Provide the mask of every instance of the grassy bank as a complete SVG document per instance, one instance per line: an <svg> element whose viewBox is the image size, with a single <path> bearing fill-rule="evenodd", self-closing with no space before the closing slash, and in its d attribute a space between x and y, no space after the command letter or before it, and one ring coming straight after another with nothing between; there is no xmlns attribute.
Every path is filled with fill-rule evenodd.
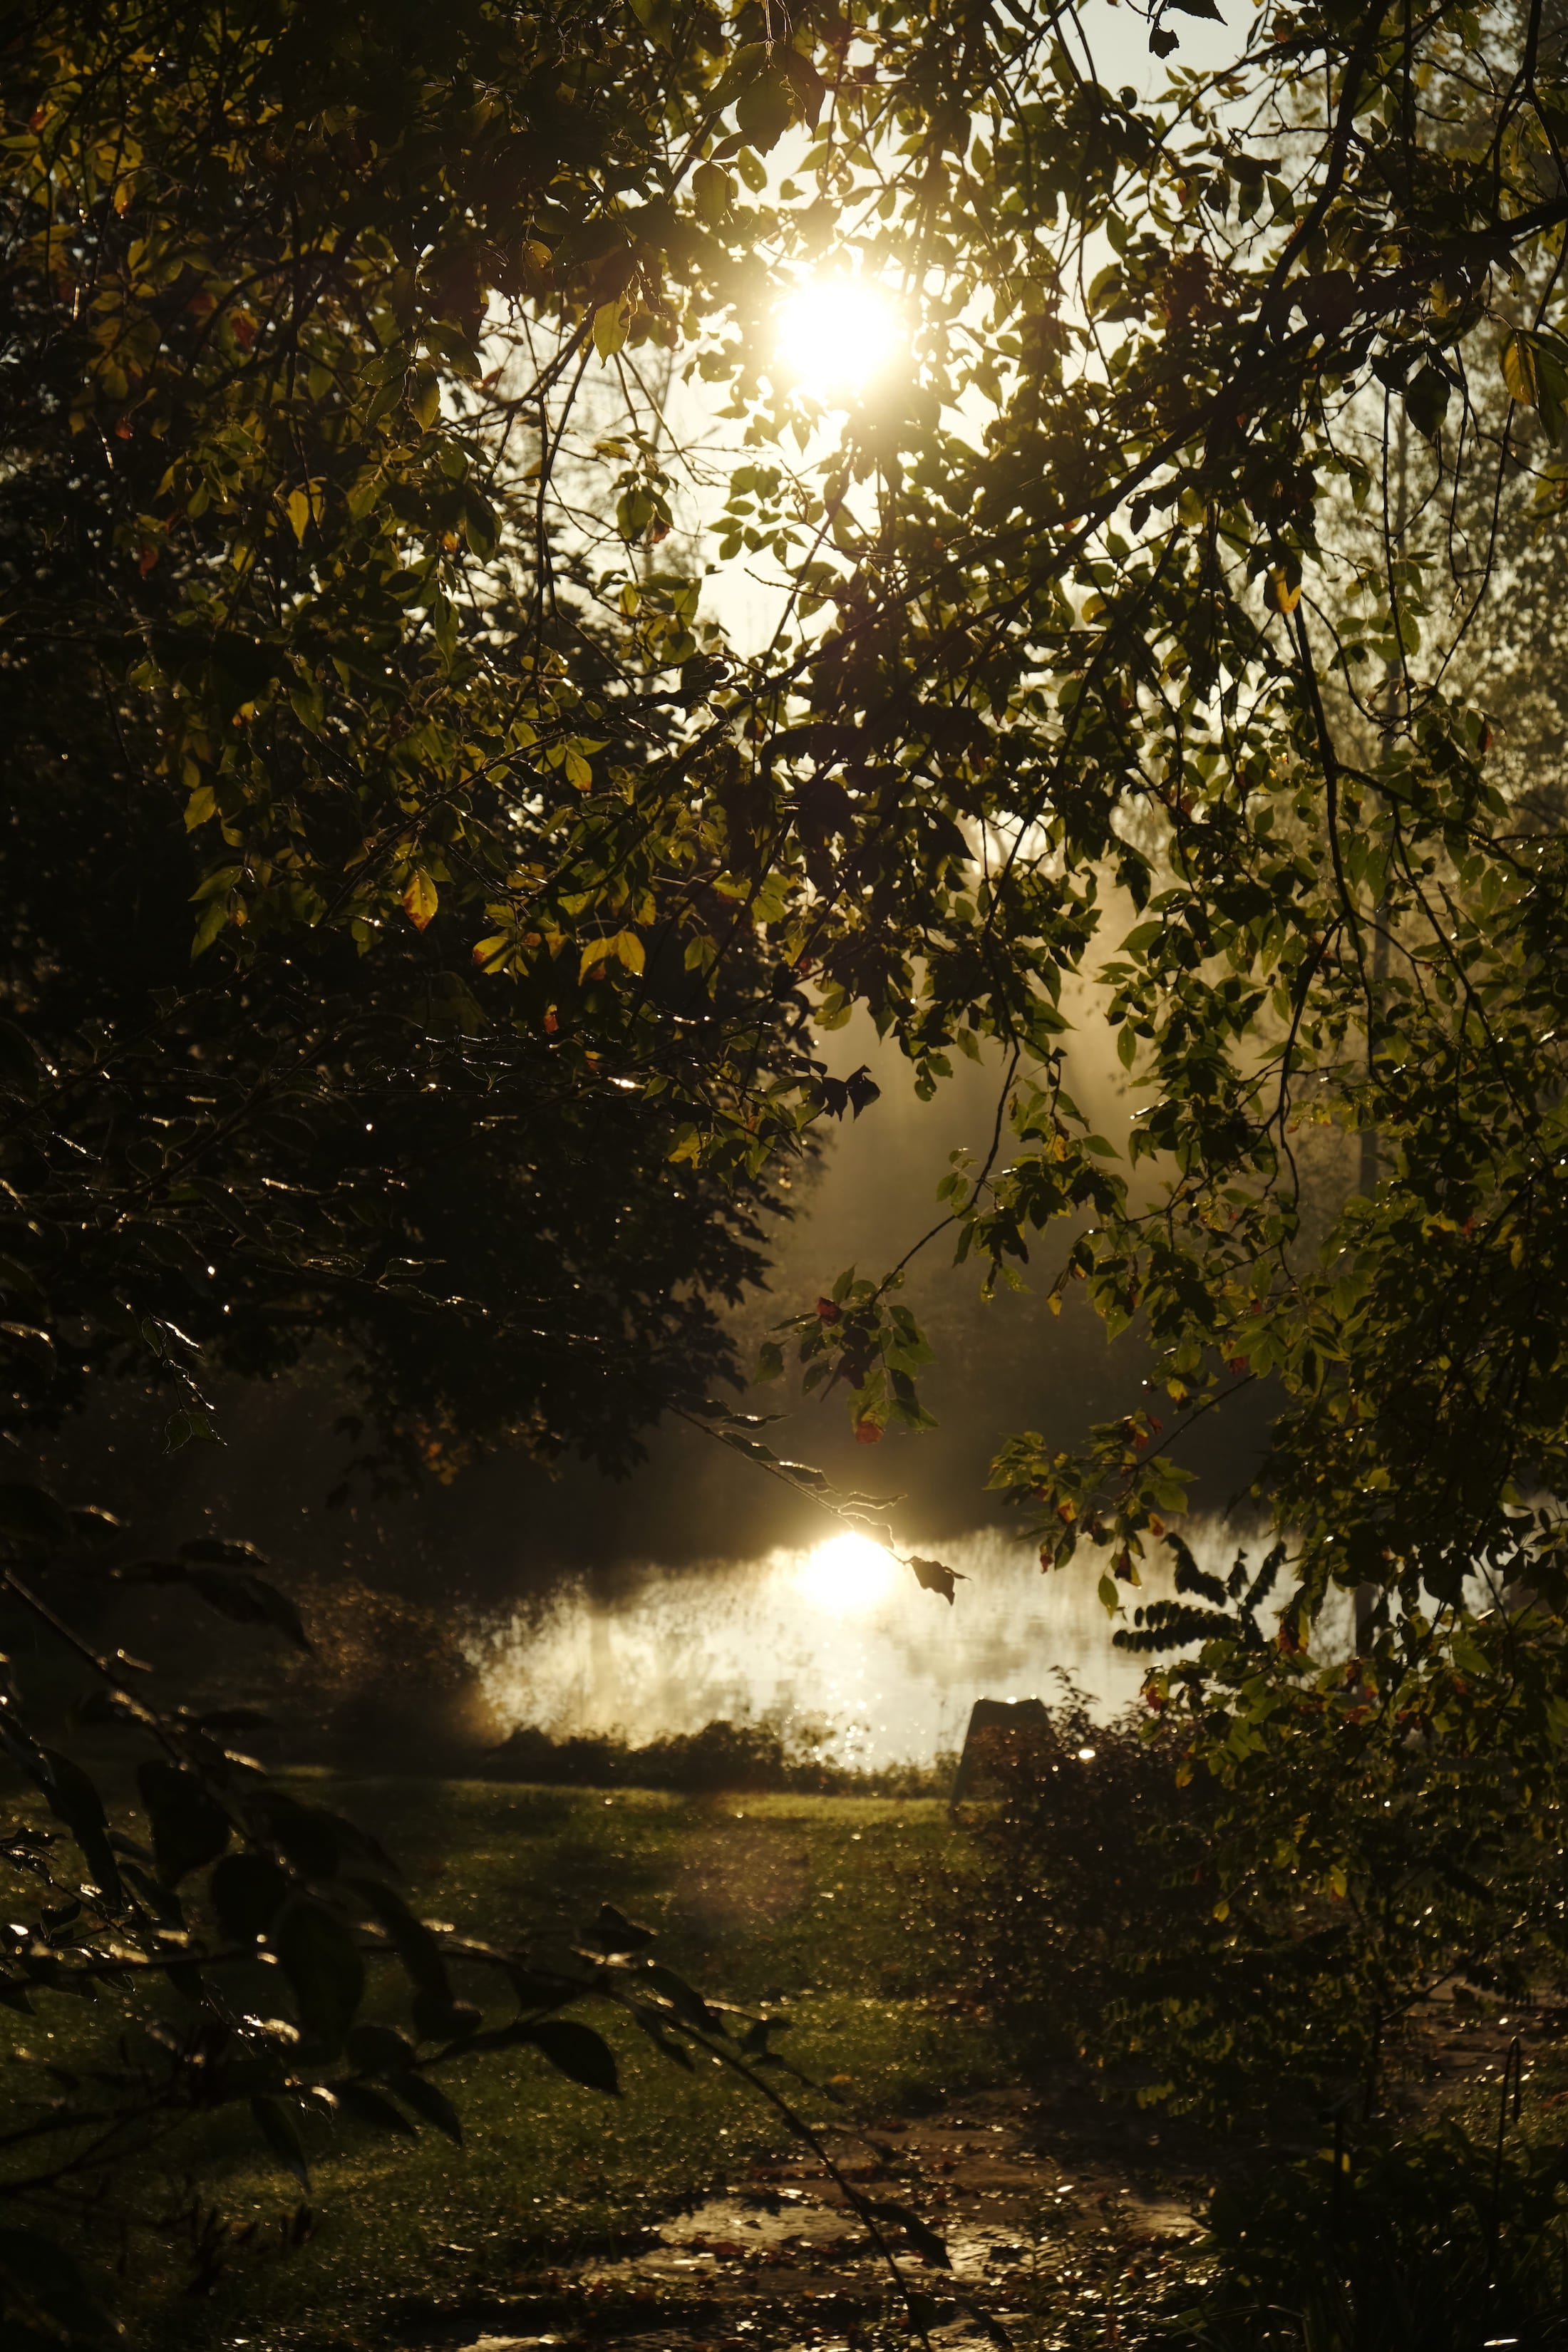
<svg viewBox="0 0 1568 2352"><path fill-rule="evenodd" d="M773 1795L706 1798L455 1781L311 1780L308 1791L374 1831L400 1865L416 1908L507 1943L584 1926L606 1899L659 1932L658 1952L709 1992L784 2007L792 2020L786 2054L866 2116L994 2077L999 2063L986 2026L945 1996L955 1977L953 1885L970 1865L970 1849L935 1801ZM572 2085L527 2052L449 2069L444 2079L464 2118L463 2149L426 2128L415 2143L324 2121L309 2133L315 2234L283 2251L298 2193L238 2126L226 2148L222 2228L255 2231L227 2255L216 2285L198 2302L183 2294L183 2274L169 2263L147 2298L147 2339L194 2344L375 2343L402 2298L433 2289L510 2285L526 2270L608 2238L783 2145L782 2126L718 2073L686 2078L636 2036L619 2035L624 2093L615 2101ZM54 2000L52 2016L8 2021L6 2031L38 2054L80 2063L92 2043L91 2018ZM824 2096L798 2094L811 2116L835 2112Z"/></svg>

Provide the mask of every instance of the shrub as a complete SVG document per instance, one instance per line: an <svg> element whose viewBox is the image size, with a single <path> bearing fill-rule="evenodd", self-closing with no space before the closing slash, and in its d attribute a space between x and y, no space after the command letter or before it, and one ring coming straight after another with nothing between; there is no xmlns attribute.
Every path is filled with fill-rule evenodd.
<svg viewBox="0 0 1568 2352"><path fill-rule="evenodd" d="M950 1782L953 1759L940 1756L929 1770L910 1764L869 1770L834 1762L821 1753L831 1733L827 1726L808 1725L786 1729L770 1722L750 1723L717 1718L692 1733L670 1735L634 1748L620 1734L553 1735L535 1727L519 1726L491 1755L491 1769L521 1780L575 1786L632 1786L698 1793L729 1790L774 1790L802 1793L916 1796L940 1793Z"/></svg>

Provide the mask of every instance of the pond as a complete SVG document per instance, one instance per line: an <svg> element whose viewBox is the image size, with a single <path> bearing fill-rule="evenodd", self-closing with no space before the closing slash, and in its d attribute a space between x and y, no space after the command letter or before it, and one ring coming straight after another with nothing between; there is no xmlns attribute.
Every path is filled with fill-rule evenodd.
<svg viewBox="0 0 1568 2352"><path fill-rule="evenodd" d="M1042 1575L1032 1551L995 1529L942 1545L941 1556L965 1578L951 1608L866 1538L842 1532L807 1548L779 1548L756 1559L629 1570L612 1585L579 1580L497 1622L474 1650L489 1702L504 1729L526 1723L560 1735L619 1733L634 1744L698 1729L714 1718L773 1722L782 1729L830 1727L826 1751L838 1760L869 1766L931 1759L959 1746L975 1697L1052 1696L1065 1674L1086 1692L1101 1717L1134 1702L1147 1661L1113 1646L1113 1625L1096 1595L1098 1558L1090 1553L1064 1572ZM1205 1565L1228 1564L1235 1543L1191 1530ZM1169 1593L1167 1577L1146 1568L1143 1592L1126 1594L1132 1602Z"/></svg>
<svg viewBox="0 0 1568 2352"><path fill-rule="evenodd" d="M825 1531L817 1507L677 1420L648 1436L647 1463L618 1487L570 1467L548 1487L496 1474L493 1525L458 1549L520 1568L510 1593L491 1588L487 1632L473 1652L502 1732L524 1723L560 1736L619 1734L635 1745L727 1719L831 1728L831 1755L867 1765L922 1762L959 1746L975 1697L1049 1696L1068 1674L1104 1716L1135 1700L1147 1660L1117 1649L1096 1589L1107 1556L1086 1549L1066 1571L1044 1576L1013 1515L987 1493L989 1462L1008 1432L1031 1427L1053 1446L1080 1444L1090 1426L1152 1404L1142 1337L1130 1330L1110 1347L1081 1286L1071 1286L1059 1315L1044 1312L1043 1297L1071 1242L1068 1223L1038 1238L1032 1261L987 1302L975 1266L955 1263L952 1235L912 1254L909 1243L931 1227L938 1181L958 1149L982 1150L997 1125L1000 1066L962 1063L933 1103L920 1102L899 1055L859 1017L832 1041L838 1066L873 1068L885 1091L865 1118L829 1133L820 1165L800 1180L796 1214L770 1235L770 1286L732 1319L742 1363L785 1315L809 1306L846 1266L878 1272L909 1255L903 1297L930 1335L937 1360L920 1385L937 1425L916 1438L890 1430L874 1462L900 1551L941 1558L964 1577L951 1610L864 1537ZM1183 1528L1204 1567L1228 1569L1254 1465L1259 1432L1231 1408L1205 1421L1182 1455L1199 1473L1194 1522ZM763 1433L782 1452L821 1466L842 1489L862 1486L868 1471L840 1395L808 1401L789 1379L749 1392L747 1409L784 1418ZM1134 1102L1111 1050L1089 1041L1080 1054L1074 1093L1106 1134L1125 1133ZM1122 1590L1129 1607L1171 1591L1164 1559L1144 1563L1145 1591Z"/></svg>

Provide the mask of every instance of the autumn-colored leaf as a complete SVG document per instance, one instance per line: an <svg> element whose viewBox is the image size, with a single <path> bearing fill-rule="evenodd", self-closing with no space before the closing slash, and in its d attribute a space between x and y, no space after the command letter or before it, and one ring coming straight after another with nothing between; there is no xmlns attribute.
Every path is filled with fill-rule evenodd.
<svg viewBox="0 0 1568 2352"><path fill-rule="evenodd" d="M415 874L403 895L402 906L417 930L423 931L430 923L437 910L438 896L436 886L425 870L419 869Z"/></svg>

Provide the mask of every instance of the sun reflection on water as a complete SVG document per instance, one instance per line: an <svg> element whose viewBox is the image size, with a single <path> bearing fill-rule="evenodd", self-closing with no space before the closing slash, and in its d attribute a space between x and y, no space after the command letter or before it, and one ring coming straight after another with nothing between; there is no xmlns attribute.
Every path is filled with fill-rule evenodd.
<svg viewBox="0 0 1568 2352"><path fill-rule="evenodd" d="M859 1615L874 1609L889 1596L899 1572L898 1565L885 1549L862 1535L846 1533L831 1538L801 1556L794 1579L798 1591L816 1608L834 1616Z"/></svg>

